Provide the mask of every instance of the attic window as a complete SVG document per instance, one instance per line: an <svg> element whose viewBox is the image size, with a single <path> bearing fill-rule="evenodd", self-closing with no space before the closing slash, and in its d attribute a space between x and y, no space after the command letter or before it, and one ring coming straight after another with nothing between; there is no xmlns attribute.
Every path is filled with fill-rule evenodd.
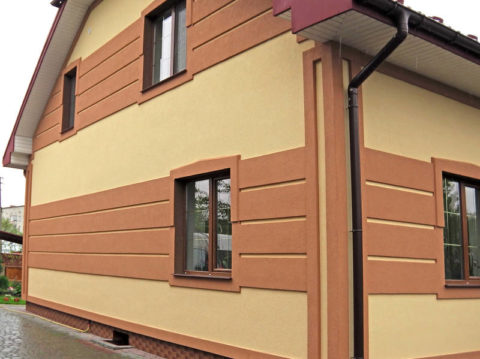
<svg viewBox="0 0 480 359"><path fill-rule="evenodd" d="M75 102L76 80L77 68L75 67L64 75L63 92L63 106L62 129L62 133L68 131L74 127L75 112Z"/></svg>
<svg viewBox="0 0 480 359"><path fill-rule="evenodd" d="M144 80L143 87L148 88L181 72L186 69L186 0L174 2L169 1L149 14L145 18L144 49Z"/></svg>

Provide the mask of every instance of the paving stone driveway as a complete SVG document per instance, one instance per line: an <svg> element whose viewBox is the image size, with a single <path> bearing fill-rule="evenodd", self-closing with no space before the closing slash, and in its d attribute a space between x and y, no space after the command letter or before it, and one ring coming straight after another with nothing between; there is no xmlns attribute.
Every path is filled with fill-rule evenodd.
<svg viewBox="0 0 480 359"><path fill-rule="evenodd" d="M0 305L0 359L104 359L108 358L113 359L123 359L130 358L134 359L155 358L160 358L139 351L134 349L122 350L123 352L113 351L92 343L93 339L98 338L91 335L77 332L45 321L39 318L31 316L23 312L25 307L9 306Z"/></svg>

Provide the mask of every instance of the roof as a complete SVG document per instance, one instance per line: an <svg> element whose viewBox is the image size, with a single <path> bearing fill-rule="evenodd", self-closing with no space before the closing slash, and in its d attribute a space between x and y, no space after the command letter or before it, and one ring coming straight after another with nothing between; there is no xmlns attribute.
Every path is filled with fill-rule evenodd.
<svg viewBox="0 0 480 359"><path fill-rule="evenodd" d="M392 38L396 31L396 27L394 23L395 9L401 6L410 16L409 35L403 44L388 58L388 62L462 91L473 98L470 103L480 104L480 44L473 36L465 35L443 24L439 18L430 18L403 5L403 1L383 0L274 0L274 13L292 21L292 31L310 39L321 42L334 41L373 56Z"/></svg>
<svg viewBox="0 0 480 359"><path fill-rule="evenodd" d="M333 41L355 48L369 55L374 55L393 35L396 29L391 17L393 7L401 6L411 13L410 37L389 58L389 62L458 89L468 94L478 102L480 97L480 45L477 41L450 28L435 20L404 6L399 2L391 0L274 0L274 14L291 20L293 32L320 42ZM95 0L53 0L51 4L60 8L52 26L21 107L3 158L3 166L25 169L29 162L29 157L32 153L32 141L35 131L56 81L64 66L71 47L89 8Z"/></svg>
<svg viewBox="0 0 480 359"><path fill-rule="evenodd" d="M96 0L53 0L52 5L59 8L47 38L21 106L3 158L3 166L23 169L27 167L32 150L32 141L38 122L39 122L59 74L64 66L76 35L80 28L90 6Z"/></svg>
<svg viewBox="0 0 480 359"><path fill-rule="evenodd" d="M0 231L0 240L2 240L19 244L23 244L23 236L18 235L14 234L8 232Z"/></svg>

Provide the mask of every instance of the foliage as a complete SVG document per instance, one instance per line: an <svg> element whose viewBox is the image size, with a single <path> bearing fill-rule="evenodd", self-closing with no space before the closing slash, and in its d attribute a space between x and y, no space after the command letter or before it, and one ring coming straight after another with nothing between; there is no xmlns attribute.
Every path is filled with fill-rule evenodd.
<svg viewBox="0 0 480 359"><path fill-rule="evenodd" d="M6 290L9 286L9 281L7 277L5 276L0 276L0 290Z"/></svg>
<svg viewBox="0 0 480 359"><path fill-rule="evenodd" d="M7 218L2 218L0 230L6 232L21 236L23 235L21 231L17 229L17 228L14 223L13 223ZM21 245L15 243L11 243L7 241L0 241L1 245L0 251L4 253L21 251Z"/></svg>
<svg viewBox="0 0 480 359"><path fill-rule="evenodd" d="M22 235L22 232L18 230L14 223L12 222L7 218L2 218L1 226L1 230L6 232L18 235Z"/></svg>
<svg viewBox="0 0 480 359"><path fill-rule="evenodd" d="M13 295L17 297L21 295L21 291L22 287L21 286L21 282L17 281L12 281L10 284L13 289L12 292Z"/></svg>

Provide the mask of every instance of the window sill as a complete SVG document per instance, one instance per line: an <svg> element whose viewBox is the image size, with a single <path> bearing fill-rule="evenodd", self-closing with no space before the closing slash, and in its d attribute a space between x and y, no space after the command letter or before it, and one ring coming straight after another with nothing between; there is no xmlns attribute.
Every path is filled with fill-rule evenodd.
<svg viewBox="0 0 480 359"><path fill-rule="evenodd" d="M231 276L217 275L204 275L190 274L176 273L172 275L177 278L199 279L217 280L226 281L231 281L232 277Z"/></svg>
<svg viewBox="0 0 480 359"><path fill-rule="evenodd" d="M188 71L185 69L174 74L167 78L155 83L156 84L152 84L142 89L142 93L149 92L149 91L158 87L186 73Z"/></svg>
<svg viewBox="0 0 480 359"><path fill-rule="evenodd" d="M61 130L60 134L62 135L73 130L74 128L74 126L70 127L69 127Z"/></svg>
<svg viewBox="0 0 480 359"><path fill-rule="evenodd" d="M480 288L480 283L476 281L472 283L472 282L469 283L464 281L460 281L459 283L450 282L445 284L445 288Z"/></svg>

